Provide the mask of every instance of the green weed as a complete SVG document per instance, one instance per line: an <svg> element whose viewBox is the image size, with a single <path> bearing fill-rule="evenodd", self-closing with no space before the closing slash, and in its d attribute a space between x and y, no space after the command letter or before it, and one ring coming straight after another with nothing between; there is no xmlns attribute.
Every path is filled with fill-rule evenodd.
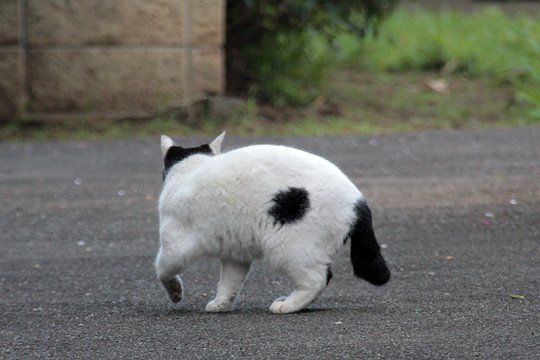
<svg viewBox="0 0 540 360"><path fill-rule="evenodd" d="M345 65L365 68L376 71L415 71L438 70L448 74L458 72L495 79L500 82L511 82L515 87L519 97L526 100L532 106L531 117L540 119L540 17L510 16L495 8L488 8L480 12L469 14L447 10L436 12L419 9L412 10L398 9L381 25L377 34L368 34L362 41L349 34L340 34L336 41L340 49L340 62Z"/></svg>
<svg viewBox="0 0 540 360"><path fill-rule="evenodd" d="M321 35L311 31L306 31L301 33L282 33L263 39L260 44L256 44L247 50L250 66L249 73L256 81L255 92L258 98L278 106L290 105L295 106L303 106L310 102L320 91L333 59L331 51L329 51L327 42Z"/></svg>

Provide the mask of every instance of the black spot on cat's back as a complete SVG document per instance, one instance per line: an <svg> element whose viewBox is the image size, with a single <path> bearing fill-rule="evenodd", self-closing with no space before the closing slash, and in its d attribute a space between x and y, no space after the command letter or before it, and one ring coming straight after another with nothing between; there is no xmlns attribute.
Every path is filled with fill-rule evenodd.
<svg viewBox="0 0 540 360"><path fill-rule="evenodd" d="M165 178L169 169L173 166L179 162L192 155L197 154L212 154L212 150L208 144L205 144L200 146L192 148L185 148L178 146L171 146L168 150L164 158L163 180Z"/></svg>
<svg viewBox="0 0 540 360"><path fill-rule="evenodd" d="M282 225L296 222L303 218L306 213L309 209L310 205L309 194L305 188L289 187L287 190L281 191L275 194L272 199L274 205L269 209L268 214L274 218L274 224L280 223Z"/></svg>

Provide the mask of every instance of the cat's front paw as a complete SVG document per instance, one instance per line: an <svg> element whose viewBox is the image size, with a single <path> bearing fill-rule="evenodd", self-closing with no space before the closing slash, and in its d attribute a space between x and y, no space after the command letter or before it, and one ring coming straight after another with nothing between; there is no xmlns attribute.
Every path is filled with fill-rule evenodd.
<svg viewBox="0 0 540 360"><path fill-rule="evenodd" d="M234 304L231 302L221 302L217 301L214 299L208 303L205 309L206 312L227 312L232 310Z"/></svg>
<svg viewBox="0 0 540 360"><path fill-rule="evenodd" d="M172 279L168 281L163 283L164 286L167 291L168 295L170 299L173 303L178 303L182 298L182 283L180 277L177 276Z"/></svg>

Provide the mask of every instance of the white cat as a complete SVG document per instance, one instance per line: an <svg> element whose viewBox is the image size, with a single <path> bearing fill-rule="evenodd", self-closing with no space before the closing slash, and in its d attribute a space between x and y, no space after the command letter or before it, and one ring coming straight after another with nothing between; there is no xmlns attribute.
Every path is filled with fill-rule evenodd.
<svg viewBox="0 0 540 360"><path fill-rule="evenodd" d="M289 277L296 288L290 295L276 299L269 308L271 312L279 314L299 311L316 299L325 288L332 276L330 269L332 258L339 246L351 238L351 259L355 275L377 285L385 284L391 278L372 229L371 214L362 194L348 178L334 165L321 157L289 147L269 145L257 145L241 148L222 154L220 150L225 132L209 144L193 148L181 148L165 135L160 138L164 161L164 186L159 200L160 232L161 245L156 262L157 273L171 300L176 303L181 300L183 286L179 274L195 259L204 255L217 256L221 261L221 272L216 297L206 305L206 311L223 312L231 310L254 259L263 259L272 267Z"/></svg>

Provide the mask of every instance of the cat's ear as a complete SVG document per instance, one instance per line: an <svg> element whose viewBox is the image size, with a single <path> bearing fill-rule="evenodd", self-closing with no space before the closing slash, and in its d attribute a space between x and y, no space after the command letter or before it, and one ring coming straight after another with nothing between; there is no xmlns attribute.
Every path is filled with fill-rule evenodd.
<svg viewBox="0 0 540 360"><path fill-rule="evenodd" d="M221 148L223 140L225 136L226 132L225 131L222 133L212 141L209 145L214 155L217 155L221 153Z"/></svg>
<svg viewBox="0 0 540 360"><path fill-rule="evenodd" d="M162 135L161 138L161 147L163 158L166 155L169 148L175 145L174 141L169 137L165 135Z"/></svg>

